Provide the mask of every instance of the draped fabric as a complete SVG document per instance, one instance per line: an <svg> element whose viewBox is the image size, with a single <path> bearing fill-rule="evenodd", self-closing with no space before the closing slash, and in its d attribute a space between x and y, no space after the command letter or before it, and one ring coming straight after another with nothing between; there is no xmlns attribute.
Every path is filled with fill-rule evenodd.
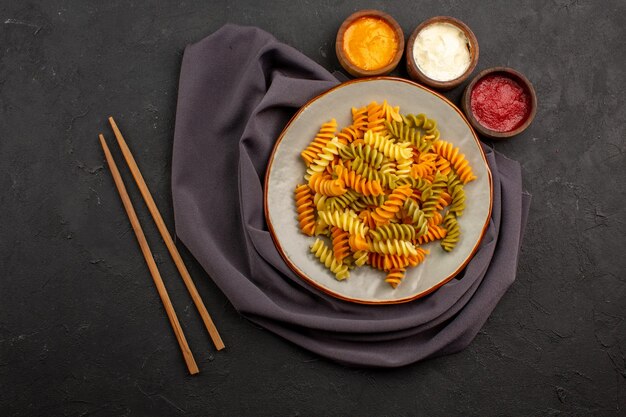
<svg viewBox="0 0 626 417"><path fill-rule="evenodd" d="M239 312L250 320L310 351L345 364L372 367L397 367L428 358L459 351L470 343L515 278L520 244L531 197L522 191L521 170L519 164L484 146L493 177L494 197L492 217L479 249L460 275L426 297L404 304L374 306L349 303L329 296L308 285L286 265L275 247L265 221L263 209L263 188L266 165L274 144L289 119L306 101L340 83L332 74L299 52L257 28L226 25L212 35L186 48L181 69L173 154L172 180L176 233Z"/></svg>

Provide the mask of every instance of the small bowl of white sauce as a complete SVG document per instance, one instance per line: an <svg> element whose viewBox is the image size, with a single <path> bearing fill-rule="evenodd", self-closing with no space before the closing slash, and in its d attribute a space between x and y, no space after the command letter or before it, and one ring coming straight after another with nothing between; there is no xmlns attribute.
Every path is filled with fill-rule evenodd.
<svg viewBox="0 0 626 417"><path fill-rule="evenodd" d="M454 88L466 80L475 68L478 61L479 51L478 43L474 34L468 26L456 18L445 16L436 16L421 23L413 32L408 40L406 50L407 70L411 78L426 85L437 89L446 90Z"/></svg>

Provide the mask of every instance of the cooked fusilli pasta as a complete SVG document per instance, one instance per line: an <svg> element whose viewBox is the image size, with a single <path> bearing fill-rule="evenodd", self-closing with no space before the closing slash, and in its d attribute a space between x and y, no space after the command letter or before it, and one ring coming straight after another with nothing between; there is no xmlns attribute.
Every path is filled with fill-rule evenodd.
<svg viewBox="0 0 626 417"><path fill-rule="evenodd" d="M374 101L360 108L351 108L352 122L339 130L335 118L321 125L317 134L301 155L306 167L305 183L296 187L294 197L299 227L304 234L318 237L311 246L311 251L340 281L348 278L352 268L368 265L385 273L385 281L395 289L403 280L408 269L422 263L429 252L421 246L438 240L444 251L452 251L462 236L458 218L463 214L466 204L464 185L476 178L467 160L457 147L441 139L437 123L423 114L400 114L400 109L384 101L381 105Z"/></svg>

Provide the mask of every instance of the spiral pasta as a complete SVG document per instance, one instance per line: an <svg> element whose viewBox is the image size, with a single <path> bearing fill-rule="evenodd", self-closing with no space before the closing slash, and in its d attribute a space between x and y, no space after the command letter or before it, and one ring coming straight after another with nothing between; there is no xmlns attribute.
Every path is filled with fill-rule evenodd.
<svg viewBox="0 0 626 417"><path fill-rule="evenodd" d="M427 233L428 229L428 220L423 211L419 207L416 201L412 199L407 199L403 207L403 215L402 219L404 224L408 224L412 225L415 229L416 233L416 238L420 237Z"/></svg>
<svg viewBox="0 0 626 417"><path fill-rule="evenodd" d="M421 248L416 248L416 255L396 255L382 254L374 252L369 253L368 263L373 267L382 271L388 271L393 268L403 268L416 266L424 260L428 251Z"/></svg>
<svg viewBox="0 0 626 417"><path fill-rule="evenodd" d="M331 234L333 253L335 258L338 262L342 262L351 252L349 242L350 234L336 226L331 227Z"/></svg>
<svg viewBox="0 0 626 417"><path fill-rule="evenodd" d="M386 173L381 172L371 167L362 159L357 156L349 163L349 168L353 170L358 174L370 181L377 181L383 186L391 189L395 188L398 177L394 174Z"/></svg>
<svg viewBox="0 0 626 417"><path fill-rule="evenodd" d="M405 276L405 273L406 269L404 268L394 268L390 269L385 278L385 282L392 286L391 287L395 289L400 283Z"/></svg>
<svg viewBox="0 0 626 417"><path fill-rule="evenodd" d="M395 223L393 223L386 225L377 227L369 230L369 234L374 240L378 240L395 239L413 241L416 237L416 229L412 225Z"/></svg>
<svg viewBox="0 0 626 417"><path fill-rule="evenodd" d="M324 147L323 146L322 152L317 155L317 159L314 159L310 164L306 172L305 177L307 180L313 175L317 173L324 173L327 166L331 164L331 162L335 160L335 158L338 154L338 148L340 144L337 138L335 136L332 140L328 141Z"/></svg>
<svg viewBox="0 0 626 417"><path fill-rule="evenodd" d="M455 247L458 242L460 238L460 229L456 217L453 213L448 212L443 220L443 226L446 231L446 235L441 241L441 247L446 251L450 252Z"/></svg>
<svg viewBox="0 0 626 417"><path fill-rule="evenodd" d="M344 181L340 179L325 178L321 173L317 173L312 175L309 179L308 184L311 189L315 192L322 195L327 196L341 196L347 192Z"/></svg>
<svg viewBox="0 0 626 417"><path fill-rule="evenodd" d="M369 180L356 173L355 171L348 169L338 164L335 168L335 173L338 179L344 180L345 185L366 196L374 196L381 195L383 191L382 185L377 180Z"/></svg>
<svg viewBox="0 0 626 417"><path fill-rule="evenodd" d="M294 195L299 230L307 236L317 236L309 251L339 280L348 279L351 269L367 265L384 273L384 281L394 289L402 283L409 268L415 267L425 261L429 251L421 246L437 240L444 252L452 251L461 239L461 229L458 219L464 212L466 205L465 185L476 178L465 156L449 142L443 140L436 122L423 114L401 114L399 107L393 107L385 99L381 104L374 102L359 108L351 108L352 122L339 130L335 118L322 124L315 137L300 154L305 165L305 183L295 186Z"/></svg>
<svg viewBox="0 0 626 417"><path fill-rule="evenodd" d="M337 124L336 120L332 118L332 120L323 124L322 125L319 131L309 146L301 152L301 156L308 167L311 164L323 150L326 145L335 135Z"/></svg>
<svg viewBox="0 0 626 417"><path fill-rule="evenodd" d="M425 114L419 114L415 115L411 114L403 115L403 122L410 127L423 130L425 139L431 142L436 142L440 137L440 133L437 127L436 121L432 119L428 119Z"/></svg>
<svg viewBox="0 0 626 417"><path fill-rule="evenodd" d="M352 143L349 145L340 147L339 154L343 159L351 160L359 157L375 169L379 169L383 162L385 157L382 153L375 149L362 143Z"/></svg>
<svg viewBox="0 0 626 417"><path fill-rule="evenodd" d="M464 154L461 154L459 148L448 142L444 141L440 141L433 144L433 149L452 166L462 183L465 184L477 178L473 173L471 167Z"/></svg>
<svg viewBox="0 0 626 417"><path fill-rule="evenodd" d="M319 211L318 216L325 224L338 227L343 230L348 232L351 234L356 234L365 237L365 235L369 229L361 222L356 214L350 210L346 210L344 211Z"/></svg>
<svg viewBox="0 0 626 417"><path fill-rule="evenodd" d="M364 134L364 143L383 153L387 157L397 161L411 158L412 152L410 148L408 148L409 143L397 144L394 143L387 137L369 130Z"/></svg>
<svg viewBox="0 0 626 417"><path fill-rule="evenodd" d="M301 231L307 235L311 236L314 234L316 222L315 217L315 208L313 202L313 195L311 190L306 184L302 184L295 187L295 202L298 215L298 219Z"/></svg>
<svg viewBox="0 0 626 417"><path fill-rule="evenodd" d="M391 220L400 209L407 198L412 195L412 191L409 186L405 185L397 188L391 193L385 203L375 209L372 216L378 226L389 223Z"/></svg>
<svg viewBox="0 0 626 417"><path fill-rule="evenodd" d="M383 107L375 102L371 102L367 107L367 131L378 132L384 130L386 120L384 116L384 112Z"/></svg>
<svg viewBox="0 0 626 417"><path fill-rule="evenodd" d="M447 187L450 198L448 212L456 215L457 217L462 215L465 208L465 193L460 181L457 176L451 175L448 179Z"/></svg>
<svg viewBox="0 0 626 417"><path fill-rule="evenodd" d="M360 198L360 194L353 190L348 190L342 194L337 196L333 196L329 197L324 200L324 204L321 208L317 207L322 210L328 209L329 210L341 210L347 207L352 203L356 201Z"/></svg>
<svg viewBox="0 0 626 417"><path fill-rule="evenodd" d="M321 239L317 238L314 243L310 246L310 250L314 255L323 264L333 273L334 273L337 280L343 280L348 278L350 274L347 265L343 264L334 257L331 249L327 246L324 243Z"/></svg>
<svg viewBox="0 0 626 417"><path fill-rule="evenodd" d="M447 230L442 227L438 225L433 225L428 228L426 233L417 239L417 244L424 244L433 241L437 240L442 239L446 236Z"/></svg>
<svg viewBox="0 0 626 417"><path fill-rule="evenodd" d="M370 244L370 251L382 254L389 255L416 255L417 253L415 246L411 242L403 240L395 239L388 239L384 240L372 240Z"/></svg>

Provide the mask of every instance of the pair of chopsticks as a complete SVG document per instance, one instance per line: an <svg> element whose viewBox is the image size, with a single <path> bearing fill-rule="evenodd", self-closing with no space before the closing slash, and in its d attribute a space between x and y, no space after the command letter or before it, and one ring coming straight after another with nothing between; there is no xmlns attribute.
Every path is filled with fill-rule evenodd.
<svg viewBox="0 0 626 417"><path fill-rule="evenodd" d="M116 186L123 204L126 211L155 284L178 342L190 374L197 374L199 370L185 337L156 264L121 176L103 135L99 134L99 139ZM137 165L134 158L113 118L109 116L109 121L127 164L149 210L183 280L217 350L222 350L225 346L189 274L165 224Z"/></svg>

